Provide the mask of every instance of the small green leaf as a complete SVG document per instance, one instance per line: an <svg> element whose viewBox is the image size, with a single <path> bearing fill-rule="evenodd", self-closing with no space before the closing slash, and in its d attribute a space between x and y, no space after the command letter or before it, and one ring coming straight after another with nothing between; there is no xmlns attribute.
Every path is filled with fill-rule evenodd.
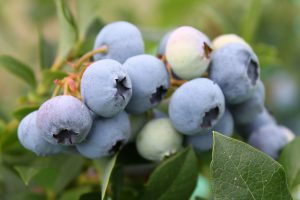
<svg viewBox="0 0 300 200"><path fill-rule="evenodd" d="M55 192L56 191L60 191L64 189L73 179L77 177L80 172L82 168L84 163L84 159L80 156L68 156L61 164L58 175L57 175L54 187Z"/></svg>
<svg viewBox="0 0 300 200"><path fill-rule="evenodd" d="M84 163L84 159L80 156L76 155L71 155L67 154L69 155L58 155L54 157L48 158L40 158L41 162L42 160L45 166L46 165L40 173L34 179L37 184L41 186L50 190L56 191L58 193L60 192L72 182L80 173L82 169Z"/></svg>
<svg viewBox="0 0 300 200"><path fill-rule="evenodd" d="M32 87L34 88L36 85L36 81L34 73L32 69L26 65L12 57L5 55L1 55L0 58L0 67L2 67L4 68L13 74L20 78Z"/></svg>
<svg viewBox="0 0 300 200"><path fill-rule="evenodd" d="M13 111L13 115L16 119L20 121L21 120L28 114L38 109L39 107L39 105L30 105L28 106L29 105L18 108Z"/></svg>
<svg viewBox="0 0 300 200"><path fill-rule="evenodd" d="M80 187L78 187L67 190L65 190L61 197L60 196L59 200L72 200L79 199L81 196L82 195L89 192L91 190L90 187L84 186Z"/></svg>
<svg viewBox="0 0 300 200"><path fill-rule="evenodd" d="M100 174L101 174L100 180L101 184L101 200L103 200L107 189L110 178L116 163L116 161L118 154L116 154L112 157L103 158L99 160L95 160L95 162L94 163L99 173Z"/></svg>
<svg viewBox="0 0 300 200"><path fill-rule="evenodd" d="M41 30L39 30L39 57L40 67L42 70L45 69L50 68L55 56L54 53L53 45L48 41L46 39L43 34Z"/></svg>
<svg viewBox="0 0 300 200"><path fill-rule="evenodd" d="M300 137L298 137L290 143L284 148L282 153L280 156L279 162L283 165L284 169L286 170L288 183L291 189L293 189L297 186L300 185L300 160L299 156L300 148Z"/></svg>
<svg viewBox="0 0 300 200"><path fill-rule="evenodd" d="M14 167L14 168L19 174L23 181L26 186L27 186L32 178L36 175L37 175L40 170L40 168L34 167L17 166Z"/></svg>
<svg viewBox="0 0 300 200"><path fill-rule="evenodd" d="M93 22L95 20L99 17L101 13L100 10L100 6L102 2L103 1L87 0L78 0L76 1L78 16L78 28L80 40L83 40L90 26Z"/></svg>
<svg viewBox="0 0 300 200"><path fill-rule="evenodd" d="M265 154L242 142L222 135L218 133L214 132L214 140L211 167L211 172L213 185L214 199L219 200L239 199L280 200L291 200L292 198L288 190L285 172L282 166Z"/></svg>
<svg viewBox="0 0 300 200"><path fill-rule="evenodd" d="M44 70L42 73L43 81L43 85L46 87L48 87L52 85L55 79L61 79L67 76L67 73L66 73L62 71L58 71Z"/></svg>
<svg viewBox="0 0 300 200"><path fill-rule="evenodd" d="M197 160L194 152L191 148L187 148L176 155L168 159L159 165L156 169L151 175L147 183L142 199L148 200L157 199L161 200L172 199L188 199L191 195L196 185L198 175Z"/></svg>
<svg viewBox="0 0 300 200"><path fill-rule="evenodd" d="M56 6L59 22L59 28L60 32L59 43L58 54L56 60L56 62L63 62L66 58L74 46L78 39L78 34L76 24L75 24L73 16L65 0L55 0L56 4Z"/></svg>

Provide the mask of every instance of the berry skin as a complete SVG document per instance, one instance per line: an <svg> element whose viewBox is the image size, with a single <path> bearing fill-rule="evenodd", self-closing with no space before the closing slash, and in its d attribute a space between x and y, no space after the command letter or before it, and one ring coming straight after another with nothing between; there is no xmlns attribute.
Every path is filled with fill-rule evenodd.
<svg viewBox="0 0 300 200"><path fill-rule="evenodd" d="M167 32L160 41L157 54L159 57L165 56L167 43L170 36L173 31L172 29L171 31Z"/></svg>
<svg viewBox="0 0 300 200"><path fill-rule="evenodd" d="M294 134L285 127L271 124L262 127L257 130L251 134L249 140L249 144L267 154L276 160L279 156L280 150L292 140L295 138Z"/></svg>
<svg viewBox="0 0 300 200"><path fill-rule="evenodd" d="M144 44L142 36L140 32L136 26L130 23L122 21L114 22L107 25L100 31L96 38L94 45L94 50L104 45L108 48L106 53L98 54L94 55L94 60L96 61L102 59L113 59L121 63L123 63L129 58L136 55L143 54L144 52Z"/></svg>
<svg viewBox="0 0 300 200"><path fill-rule="evenodd" d="M198 78L187 82L180 86L173 94L170 101L169 108L169 115L173 125L178 131L184 134L189 135L193 135L198 133L202 131L208 130L214 126L219 120L223 114L225 109L225 102L223 94L221 90L217 84L210 80L206 78Z"/></svg>
<svg viewBox="0 0 300 200"><path fill-rule="evenodd" d="M226 109L223 115L220 119L218 123L210 130L203 133L203 132L196 134L198 135L188 136L186 138L186 144L191 145L192 145L197 152L203 152L207 151L211 149L213 144L213 131L216 131L223 134L227 136L231 136L233 133L234 127L234 123L233 118L231 114L228 109Z"/></svg>
<svg viewBox="0 0 300 200"><path fill-rule="evenodd" d="M126 112L122 112L112 118L98 118L94 120L92 129L86 139L81 143L76 145L77 149L81 155L91 159L102 158L100 157L110 156L119 151L128 141L131 135L130 124L128 116Z"/></svg>
<svg viewBox="0 0 300 200"><path fill-rule="evenodd" d="M116 61L109 59L105 59L103 60L97 61L90 65L86 70L83 75L81 82L81 94L86 105L94 112L98 115L104 117L111 117L117 114L123 110L128 103L130 99L132 94L132 90L131 81L126 71L121 64Z"/></svg>
<svg viewBox="0 0 300 200"><path fill-rule="evenodd" d="M275 119L269 112L266 108L263 108L263 111L254 117L249 123L243 124L238 125L238 131L241 136L246 139L248 138L251 133L263 126L270 125L268 124L276 125L276 121Z"/></svg>
<svg viewBox="0 0 300 200"><path fill-rule="evenodd" d="M212 55L212 59L210 65L210 78L220 86L224 94L227 104L236 104L241 103L249 98L257 85L259 77L259 65L257 56L255 55L253 51L242 44L236 43L231 43L225 45L216 51Z"/></svg>
<svg viewBox="0 0 300 200"><path fill-rule="evenodd" d="M149 55L140 55L129 58L123 65L127 71L131 80L132 84L132 96L125 110L129 113L136 114L140 114L158 105L161 101L165 95L170 85L169 75L167 70L163 62L157 58L153 56Z"/></svg>
<svg viewBox="0 0 300 200"><path fill-rule="evenodd" d="M239 104L232 105L230 108L234 118L236 124L246 124L251 122L258 115L264 110L265 94L265 88L261 80L259 80L257 84L257 86L253 92L250 98L243 102Z"/></svg>
<svg viewBox="0 0 300 200"><path fill-rule="evenodd" d="M239 43L244 45L251 49L250 45L242 38L239 36L235 34L224 34L219 36L212 41L212 48L215 50L219 49L223 46L230 43Z"/></svg>
<svg viewBox="0 0 300 200"><path fill-rule="evenodd" d="M39 109L37 115L37 125L41 132L44 138L49 142L53 144L74 145L83 141L87 135L92 125L92 118L89 110L81 101L74 97L66 95L57 96L50 99L43 103Z"/></svg>
<svg viewBox="0 0 300 200"><path fill-rule="evenodd" d="M140 155L146 159L154 161L159 161L177 152L181 149L182 145L182 137L173 127L169 119L167 118L162 118L158 119L154 119L148 122L143 128L137 137L136 143L137 149Z"/></svg>
<svg viewBox="0 0 300 200"><path fill-rule="evenodd" d="M60 152L64 149L64 147L59 145L55 145L48 142L44 139L41 133L36 124L37 111L34 111L26 116L20 123L18 129L18 138L21 144L27 149L35 153L36 155L41 156L45 156L52 155L56 154Z"/></svg>
<svg viewBox="0 0 300 200"><path fill-rule="evenodd" d="M209 47L210 41L206 35L194 28L189 26L183 26L174 30L171 34L168 40L166 48L166 57L169 64L170 64L173 71L180 78L189 80L201 76L205 72L208 67L210 60L210 56L211 48Z"/></svg>

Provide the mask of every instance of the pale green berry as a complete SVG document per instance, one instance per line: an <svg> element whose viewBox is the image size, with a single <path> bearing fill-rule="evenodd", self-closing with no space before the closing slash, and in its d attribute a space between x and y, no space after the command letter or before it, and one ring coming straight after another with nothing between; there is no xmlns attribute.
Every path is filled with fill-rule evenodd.
<svg viewBox="0 0 300 200"><path fill-rule="evenodd" d="M166 57L169 64L170 64L173 71L180 78L189 80L201 76L207 69L210 61L210 57L211 49L209 46L210 45L210 41L206 35L194 28L189 26L182 26L173 31L170 36L167 43L166 50Z"/></svg>
<svg viewBox="0 0 300 200"><path fill-rule="evenodd" d="M251 49L250 45L242 38L239 36L235 34L224 34L215 38L212 42L212 46L213 50L216 50L229 43L238 43L243 44Z"/></svg>
<svg viewBox="0 0 300 200"><path fill-rule="evenodd" d="M158 119L155 119L148 122L143 128L137 137L136 143L137 149L140 155L146 159L154 161L159 161L174 154L180 150L182 146L183 137L173 128L169 119L167 118L162 118Z"/></svg>

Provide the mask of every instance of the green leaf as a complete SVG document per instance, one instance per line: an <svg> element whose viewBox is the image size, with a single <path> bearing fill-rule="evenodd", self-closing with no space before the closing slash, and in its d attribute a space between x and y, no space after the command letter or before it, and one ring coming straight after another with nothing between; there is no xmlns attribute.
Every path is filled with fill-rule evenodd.
<svg viewBox="0 0 300 200"><path fill-rule="evenodd" d="M79 36L80 40L83 40L91 24L99 17L101 12L100 10L100 6L102 2L103 1L87 0L78 0L76 1L78 16L78 26Z"/></svg>
<svg viewBox="0 0 300 200"><path fill-rule="evenodd" d="M100 200L101 198L100 199L101 193L99 192L91 192L89 193L88 193L81 195L79 200Z"/></svg>
<svg viewBox="0 0 300 200"><path fill-rule="evenodd" d="M40 170L40 168L34 167L17 166L14 167L14 168L19 174L23 181L26 186L27 186L32 178L36 175L37 175Z"/></svg>
<svg viewBox="0 0 300 200"><path fill-rule="evenodd" d="M83 187L79 187L73 188L69 190L65 190L61 197L60 196L59 200L72 200L79 199L81 195L82 195L89 192L91 190L90 187L84 186Z"/></svg>
<svg viewBox="0 0 300 200"><path fill-rule="evenodd" d="M103 158L94 162L98 171L101 176L100 180L101 182L101 200L103 200L105 196L106 191L108 186L109 181L115 165L118 154L116 154L112 157Z"/></svg>
<svg viewBox="0 0 300 200"><path fill-rule="evenodd" d="M151 175L146 185L144 193L141 199L148 199L150 200L155 199L159 200L174 199L188 199L191 195L196 185L198 175L197 160L194 152L191 148L187 148L176 155L168 159L159 165L156 169Z"/></svg>
<svg viewBox="0 0 300 200"><path fill-rule="evenodd" d="M60 32L59 43L58 54L56 60L56 62L63 62L69 54L72 49L77 41L78 37L78 34L76 24L75 24L73 16L65 0L55 0L56 4L56 6L59 22L59 28Z"/></svg>
<svg viewBox="0 0 300 200"><path fill-rule="evenodd" d="M50 190L56 191L57 193L61 192L64 188L68 186L68 184L76 178L80 173L84 163L84 159L80 156L76 155L57 155L57 156L49 158L51 160L47 160L47 158L39 158L41 159L39 160L44 159L43 163L47 165L34 179L37 184L41 186Z"/></svg>
<svg viewBox="0 0 300 200"><path fill-rule="evenodd" d="M288 200L292 199L288 189L285 173L283 167L278 163L265 154L242 142L222 135L218 133L214 132L213 136L214 138L213 150L211 166L211 172L213 185L214 199L218 200L219 199L226 200L232 199L275 200Z"/></svg>
<svg viewBox="0 0 300 200"><path fill-rule="evenodd" d="M300 137L296 137L295 139L284 148L282 153L280 156L279 162L281 163L286 171L287 175L287 180L289 185L291 189L293 189L300 184L300 160L299 156L300 148Z"/></svg>
<svg viewBox="0 0 300 200"><path fill-rule="evenodd" d="M40 68L43 70L49 68L50 68L51 65L53 61L55 56L54 53L53 45L51 45L51 43L47 41L43 34L41 30L39 30L39 56Z"/></svg>
<svg viewBox="0 0 300 200"><path fill-rule="evenodd" d="M54 189L56 191L60 191L64 189L73 179L77 177L80 172L82 168L84 163L84 159L80 156L68 156L62 163L58 174L55 182Z"/></svg>
<svg viewBox="0 0 300 200"><path fill-rule="evenodd" d="M36 85L36 79L33 70L29 67L28 66L12 57L5 55L1 55L0 58L0 67L2 67L4 68L13 74L20 78L32 87L34 88Z"/></svg>
<svg viewBox="0 0 300 200"><path fill-rule="evenodd" d="M20 121L21 120L28 114L38 109L40 107L37 105L29 105L25 106L18 108L13 111L13 115L16 119Z"/></svg>
<svg viewBox="0 0 300 200"><path fill-rule="evenodd" d="M42 73L43 81L43 85L45 85L45 87L48 87L52 85L55 79L61 79L67 76L67 73L66 73L62 71L58 71L44 70Z"/></svg>

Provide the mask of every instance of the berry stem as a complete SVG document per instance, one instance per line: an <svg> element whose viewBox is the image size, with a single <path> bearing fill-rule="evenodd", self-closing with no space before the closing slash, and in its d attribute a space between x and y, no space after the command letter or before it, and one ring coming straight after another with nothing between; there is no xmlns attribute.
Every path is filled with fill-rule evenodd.
<svg viewBox="0 0 300 200"><path fill-rule="evenodd" d="M107 45L104 45L100 47L85 54L76 62L74 67L75 71L78 71L84 62L91 58L94 55L98 53L107 53L108 49Z"/></svg>
<svg viewBox="0 0 300 200"><path fill-rule="evenodd" d="M53 94L52 92L52 97L53 97L57 96L61 88L61 87L58 83L54 89Z"/></svg>

